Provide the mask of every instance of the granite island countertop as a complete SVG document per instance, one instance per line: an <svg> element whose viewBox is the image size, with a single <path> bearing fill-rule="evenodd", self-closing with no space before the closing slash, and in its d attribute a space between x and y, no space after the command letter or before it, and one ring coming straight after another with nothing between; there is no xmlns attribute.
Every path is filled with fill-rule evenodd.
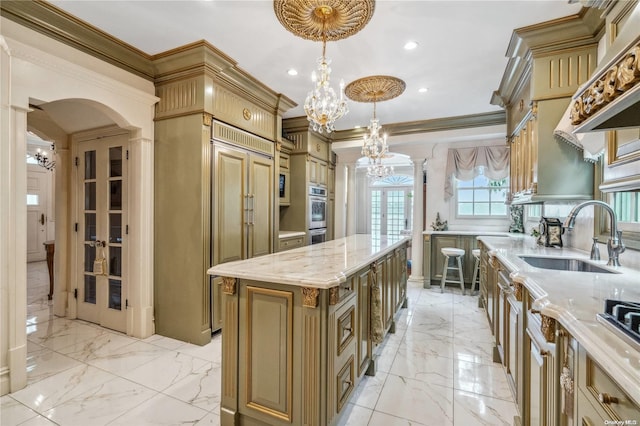
<svg viewBox="0 0 640 426"><path fill-rule="evenodd" d="M539 246L532 237L512 233L508 238L485 236L478 237L487 247L491 256L495 256L511 273L512 280L523 284L534 298L533 307L542 313L559 321L586 350L595 361L613 378L621 385L636 404L640 405L640 351L614 334L597 320L596 314L604 312L605 299L614 299L640 302L640 271L622 266L614 268L606 266L607 260L605 251L603 261L590 261L588 252L567 248L555 248ZM618 273L601 273L577 272L542 269L531 266L521 259L518 255L532 255L546 257L561 257L583 259ZM624 252L620 257L620 263L624 266Z"/></svg>
<svg viewBox="0 0 640 426"><path fill-rule="evenodd" d="M452 230L441 231L429 230L423 231L423 235L467 235L474 236L472 235L481 236L500 236L505 237L511 235L524 235L522 234L510 234L509 232L493 231L469 230L458 230L460 231Z"/></svg>
<svg viewBox="0 0 640 426"><path fill-rule="evenodd" d="M351 236L249 259L220 264L212 267L207 271L209 275L223 276L269 282L273 282L304 287L313 287L323 289L334 287L345 281L347 277L369 264L379 257L410 241L408 237L389 238L385 236L377 237L367 234L357 234Z"/></svg>

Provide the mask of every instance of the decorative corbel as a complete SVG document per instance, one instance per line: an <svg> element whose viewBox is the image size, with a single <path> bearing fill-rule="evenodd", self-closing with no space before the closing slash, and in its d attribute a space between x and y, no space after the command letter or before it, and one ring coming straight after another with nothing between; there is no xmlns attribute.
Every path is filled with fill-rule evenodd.
<svg viewBox="0 0 640 426"><path fill-rule="evenodd" d="M301 289L303 297L302 305L305 307L314 308L318 306L319 289L315 288L302 287Z"/></svg>
<svg viewBox="0 0 640 426"><path fill-rule="evenodd" d="M236 278L230 277L222 277L223 281L222 288L223 293L229 295L234 295L236 291Z"/></svg>

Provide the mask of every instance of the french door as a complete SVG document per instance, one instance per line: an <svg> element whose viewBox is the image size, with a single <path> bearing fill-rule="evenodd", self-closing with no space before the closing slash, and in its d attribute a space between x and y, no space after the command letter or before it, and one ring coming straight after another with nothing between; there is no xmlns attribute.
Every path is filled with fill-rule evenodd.
<svg viewBox="0 0 640 426"><path fill-rule="evenodd" d="M126 332L127 282L125 278L126 266L126 220L127 180L125 162L127 136L121 135L79 143L77 160L79 204L78 218L77 271L78 276L77 317L117 331Z"/></svg>
<svg viewBox="0 0 640 426"><path fill-rule="evenodd" d="M390 188L372 187L371 194L370 234L377 235L399 236L402 231L410 228L412 221L412 189L399 187L395 188Z"/></svg>

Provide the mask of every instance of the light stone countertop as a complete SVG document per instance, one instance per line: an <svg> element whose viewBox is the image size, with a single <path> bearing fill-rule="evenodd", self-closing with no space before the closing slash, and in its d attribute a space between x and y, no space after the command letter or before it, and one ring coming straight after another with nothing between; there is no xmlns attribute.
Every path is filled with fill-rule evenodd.
<svg viewBox="0 0 640 426"><path fill-rule="evenodd" d="M589 254L583 251L567 248L550 248L537 245L534 238L520 234L511 234L509 238L493 237L478 237L490 249L489 254L496 257L511 273L512 280L523 284L534 298L534 308L539 309L541 313L557 320L577 339L595 361L616 381L621 385L636 404L640 404L640 351L614 334L596 319L596 314L604 312L605 299L640 302L640 271L623 267L612 268L605 266L608 260L606 251L601 253L602 261L589 261ZM621 273L617 274L561 271L536 268L529 265L517 256L525 254L538 256L580 258ZM624 252L620 256L620 263L624 266Z"/></svg>
<svg viewBox="0 0 640 426"><path fill-rule="evenodd" d="M369 264L382 255L390 252L404 243L409 241L409 237L389 238L385 236L376 238L366 234L357 234L347 237L254 258L220 264L211 268L207 271L209 275L224 276L268 282L273 282L304 287L311 287L323 289L334 287L345 281L347 277Z"/></svg>
<svg viewBox="0 0 640 426"><path fill-rule="evenodd" d="M458 231L452 230L442 231L428 230L423 231L423 235L459 235L496 236L501 236L505 237L511 235L524 235L522 234L511 234L507 232L492 231L470 230L464 230Z"/></svg>
<svg viewBox="0 0 640 426"><path fill-rule="evenodd" d="M306 232L302 231L292 231L280 230L278 235L279 239L297 237L306 235Z"/></svg>

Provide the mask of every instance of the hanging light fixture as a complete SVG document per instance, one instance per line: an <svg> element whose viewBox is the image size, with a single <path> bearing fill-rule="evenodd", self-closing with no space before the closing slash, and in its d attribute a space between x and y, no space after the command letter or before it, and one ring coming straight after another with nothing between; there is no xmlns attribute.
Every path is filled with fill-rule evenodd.
<svg viewBox="0 0 640 426"><path fill-rule="evenodd" d="M56 163L48 158L48 153L38 148L34 156L40 166L50 171L54 169ZM55 154L55 145L51 143L51 151Z"/></svg>
<svg viewBox="0 0 640 426"><path fill-rule="evenodd" d="M340 80L340 87L338 95L330 85L330 80L331 68L329 67L331 60L326 58L326 20L334 12L330 6L323 5L316 9L316 13L321 15L323 24L322 39L322 55L318 60L318 67L317 69L318 75L315 70L312 75L312 80L315 84L315 88L309 92L305 100L304 109L311 127L315 131L321 133L325 130L328 134L333 131L335 121L339 119L348 113L348 108L344 94L344 81Z"/></svg>
<svg viewBox="0 0 640 426"><path fill-rule="evenodd" d="M344 39L360 31L371 19L374 9L375 0L317 0L311 1L289 0L274 0L274 10L278 19L285 28L296 35L309 40L322 41L322 55L318 60L317 72L313 72L312 79L315 84L314 89L308 93L304 103L304 109L312 129L318 132L332 132L336 121L342 117L349 111L344 94L344 82L340 83L339 93L330 86L331 61L326 58L326 42Z"/></svg>
<svg viewBox="0 0 640 426"><path fill-rule="evenodd" d="M373 102L373 116L363 138L362 155L368 158L369 164L367 171L367 175L375 179L383 179L393 174L393 167L389 166L383 164L382 160L388 156L387 134L379 135L382 129L376 114L376 106L378 101L384 101L398 97L406 88L405 82L395 77L387 76L372 76L362 78L354 81L347 86L345 90L346 96L350 99L360 102Z"/></svg>

